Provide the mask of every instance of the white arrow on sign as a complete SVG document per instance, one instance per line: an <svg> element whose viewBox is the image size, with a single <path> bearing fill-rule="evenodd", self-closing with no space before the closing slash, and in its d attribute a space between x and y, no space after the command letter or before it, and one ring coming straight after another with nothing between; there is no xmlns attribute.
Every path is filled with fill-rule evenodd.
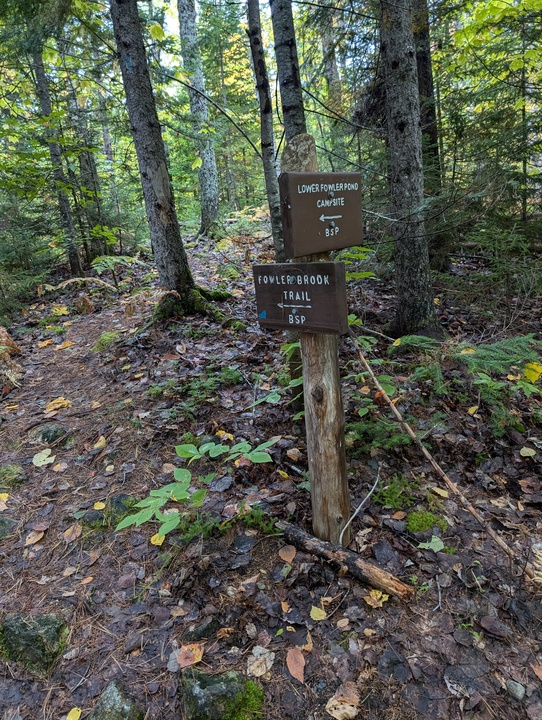
<svg viewBox="0 0 542 720"><path fill-rule="evenodd" d="M322 214L319 219L320 221L325 222L326 220L330 220L341 219L342 217L342 215L329 216L324 216L326 215Z"/></svg>
<svg viewBox="0 0 542 720"><path fill-rule="evenodd" d="M310 305L293 305L278 303L278 307L282 309L287 308L311 309L313 307Z"/></svg>

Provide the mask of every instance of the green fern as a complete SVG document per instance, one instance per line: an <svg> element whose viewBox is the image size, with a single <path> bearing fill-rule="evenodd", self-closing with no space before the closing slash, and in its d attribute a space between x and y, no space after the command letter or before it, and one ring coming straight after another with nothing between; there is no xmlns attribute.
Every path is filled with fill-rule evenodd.
<svg viewBox="0 0 542 720"><path fill-rule="evenodd" d="M529 362L538 361L542 352L542 342L535 339L533 335L528 335L509 338L489 344L474 345L470 344L463 344L459 346L454 354L454 359L465 363L471 373L490 372L501 374L508 373L513 365L519 366Z"/></svg>

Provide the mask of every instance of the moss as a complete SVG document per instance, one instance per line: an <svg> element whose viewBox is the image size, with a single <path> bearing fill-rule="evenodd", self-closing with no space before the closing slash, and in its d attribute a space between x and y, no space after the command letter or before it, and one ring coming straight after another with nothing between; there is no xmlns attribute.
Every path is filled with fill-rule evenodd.
<svg viewBox="0 0 542 720"><path fill-rule="evenodd" d="M262 688L252 681L247 680L244 692L238 695L232 700L231 705L228 705L223 720L251 720L256 717L261 716L262 706L264 702L265 696Z"/></svg>
<svg viewBox="0 0 542 720"><path fill-rule="evenodd" d="M5 465L0 468L0 488L13 488L23 483L26 480L23 468L18 465Z"/></svg>
<svg viewBox="0 0 542 720"><path fill-rule="evenodd" d="M420 510L409 513L406 522L407 530L410 532L424 532L433 528L436 527L444 532L448 527L446 520L429 511Z"/></svg>
<svg viewBox="0 0 542 720"><path fill-rule="evenodd" d="M93 351L100 351L106 349L119 340L121 336L121 332L116 330L114 331L107 331L101 334L95 345L93 347Z"/></svg>

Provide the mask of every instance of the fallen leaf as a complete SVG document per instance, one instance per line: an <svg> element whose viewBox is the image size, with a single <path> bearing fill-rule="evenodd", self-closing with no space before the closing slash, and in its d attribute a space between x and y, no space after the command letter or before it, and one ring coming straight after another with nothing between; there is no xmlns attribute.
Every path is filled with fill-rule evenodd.
<svg viewBox="0 0 542 720"><path fill-rule="evenodd" d="M473 415L478 411L479 407L478 405L474 405L476 406L471 406L468 410L468 414L472 416Z"/></svg>
<svg viewBox="0 0 542 720"><path fill-rule="evenodd" d="M296 462L301 458L302 454L300 450L296 448L290 448L291 449L288 449L286 455L287 453L288 458L293 461Z"/></svg>
<svg viewBox="0 0 542 720"><path fill-rule="evenodd" d="M279 556L283 561L287 563L291 563L295 557L296 553L296 549L293 545L289 545L282 547L279 551Z"/></svg>
<svg viewBox="0 0 542 720"><path fill-rule="evenodd" d="M348 618L342 618L337 621L336 626L336 627L340 629L344 629L348 627L349 626L349 622Z"/></svg>
<svg viewBox="0 0 542 720"><path fill-rule="evenodd" d="M74 344L75 343L69 340L66 340L61 344L54 347L53 349L55 352L61 350L66 349L73 346Z"/></svg>
<svg viewBox="0 0 542 720"><path fill-rule="evenodd" d="M54 305L51 309L51 314L55 316L65 316L70 314L69 311L68 307L65 305Z"/></svg>
<svg viewBox="0 0 542 720"><path fill-rule="evenodd" d="M93 509L96 510L101 510L105 509L106 505L105 503L101 501L98 501L93 504Z"/></svg>
<svg viewBox="0 0 542 720"><path fill-rule="evenodd" d="M37 467L41 467L47 464L53 463L55 460L55 456L51 455L52 451L49 447L33 455L32 463Z"/></svg>
<svg viewBox="0 0 542 720"><path fill-rule="evenodd" d="M105 436L101 435L95 444L94 443L93 449L100 449L106 446L106 440Z"/></svg>
<svg viewBox="0 0 542 720"><path fill-rule="evenodd" d="M321 621L327 618L327 614L325 610L316 606L312 606L310 612L310 617L315 621Z"/></svg>
<svg viewBox="0 0 542 720"><path fill-rule="evenodd" d="M162 466L162 472L165 474L169 474L173 473L175 469L175 465L171 463L164 463Z"/></svg>
<svg viewBox="0 0 542 720"><path fill-rule="evenodd" d="M519 454L523 457L532 457L536 456L536 452L533 448L524 447L520 449Z"/></svg>
<svg viewBox="0 0 542 720"><path fill-rule="evenodd" d="M77 572L77 568L74 566L68 566L63 570L62 575L64 577L69 577Z"/></svg>
<svg viewBox="0 0 542 720"><path fill-rule="evenodd" d="M402 520L406 517L406 513L403 511L397 511L391 515L391 518L395 520Z"/></svg>
<svg viewBox="0 0 542 720"><path fill-rule="evenodd" d="M89 555L88 562L85 564L89 567L93 565L100 557L101 555L101 551L99 550L94 550L89 552Z"/></svg>
<svg viewBox="0 0 542 720"><path fill-rule="evenodd" d="M336 692L327 703L325 708L328 714L337 720L352 720L358 716L359 712L360 697L355 684L349 681L342 684Z"/></svg>
<svg viewBox="0 0 542 720"><path fill-rule="evenodd" d="M67 408L71 406L71 401L66 399L63 397L59 397L54 399L47 404L45 408L46 412L52 412L59 409L63 408Z"/></svg>
<svg viewBox="0 0 542 720"><path fill-rule="evenodd" d="M253 649L251 654L248 659L247 666L247 675L254 677L261 677L271 670L275 659L275 653L260 645L256 645Z"/></svg>
<svg viewBox="0 0 542 720"><path fill-rule="evenodd" d="M542 364L534 362L531 362L526 365L524 369L524 376L532 383L536 383L542 373Z"/></svg>
<svg viewBox="0 0 542 720"><path fill-rule="evenodd" d="M28 546L33 545L40 541L44 535L44 531L38 531L32 530L27 536L25 540L24 547Z"/></svg>
<svg viewBox="0 0 542 720"><path fill-rule="evenodd" d="M289 477L288 473L283 470L280 469L277 471L281 478L282 477L284 479L288 479Z"/></svg>
<svg viewBox="0 0 542 720"><path fill-rule="evenodd" d="M81 585L86 585L93 581L93 576L89 576L81 580Z"/></svg>
<svg viewBox="0 0 542 720"><path fill-rule="evenodd" d="M309 630L308 630L307 634L306 643L302 645L301 644L301 649L307 652L311 652L312 651L314 646L313 643L312 637Z"/></svg>
<svg viewBox="0 0 542 720"><path fill-rule="evenodd" d="M230 433L227 432L223 430L219 430L214 434L218 437L223 441L228 441L233 442L234 440L234 436Z"/></svg>
<svg viewBox="0 0 542 720"><path fill-rule="evenodd" d="M4 501L5 502L9 498L9 494L7 493L0 493L0 502Z"/></svg>
<svg viewBox="0 0 542 720"><path fill-rule="evenodd" d="M449 494L447 490L442 489L438 487L431 487L430 490L433 494L437 495L443 498L448 498Z"/></svg>
<svg viewBox="0 0 542 720"><path fill-rule="evenodd" d="M364 636L369 637L376 635L376 631L373 629L369 628L365 628L363 631Z"/></svg>
<svg viewBox="0 0 542 720"><path fill-rule="evenodd" d="M472 348L463 348L465 349L461 350L460 354L474 354L476 353L476 349Z"/></svg>
<svg viewBox="0 0 542 720"><path fill-rule="evenodd" d="M79 523L75 523L67 529L63 534L64 539L67 543L71 543L79 538L82 532L83 527Z"/></svg>
<svg viewBox="0 0 542 720"><path fill-rule="evenodd" d="M286 664L289 671L293 678L294 678L304 685L304 680L305 658L301 650L297 647L293 647L288 650L286 658Z"/></svg>
<svg viewBox="0 0 542 720"><path fill-rule="evenodd" d="M82 711L79 707L75 707L70 710L70 711L66 717L66 720L77 720L81 717Z"/></svg>
<svg viewBox="0 0 542 720"><path fill-rule="evenodd" d="M37 345L39 349L52 345L55 341L51 338L42 341L38 341Z"/></svg>
<svg viewBox="0 0 542 720"><path fill-rule="evenodd" d="M165 540L165 536L157 533L150 538L150 543L153 545L157 546L161 546Z"/></svg>
<svg viewBox="0 0 542 720"><path fill-rule="evenodd" d="M53 466L53 471L59 473L59 472L63 472L68 468L68 464L65 462L60 462Z"/></svg>
<svg viewBox="0 0 542 720"><path fill-rule="evenodd" d="M291 609L291 608L288 602L286 601L282 601L281 604L281 608L284 613L289 613Z"/></svg>
<svg viewBox="0 0 542 720"><path fill-rule="evenodd" d="M367 604L374 608L378 608L382 607L385 602L389 599L389 595L381 592L381 590L371 589L368 595L363 596L363 598Z"/></svg>
<svg viewBox="0 0 542 720"><path fill-rule="evenodd" d="M181 647L176 656L176 660L180 668L183 668L191 666L201 661L204 653L204 643L195 643Z"/></svg>
<svg viewBox="0 0 542 720"><path fill-rule="evenodd" d="M533 671L538 678L538 679L542 681L542 665L536 665L530 664L531 667Z"/></svg>

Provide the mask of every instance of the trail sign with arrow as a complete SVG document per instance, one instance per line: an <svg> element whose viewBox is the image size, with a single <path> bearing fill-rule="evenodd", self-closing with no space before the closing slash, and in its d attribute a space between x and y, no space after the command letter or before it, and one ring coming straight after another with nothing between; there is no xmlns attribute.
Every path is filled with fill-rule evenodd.
<svg viewBox="0 0 542 720"><path fill-rule="evenodd" d="M363 239L361 173L314 173L286 172L281 174L279 181L285 250L288 258L299 258L313 254L362 244Z"/></svg>

